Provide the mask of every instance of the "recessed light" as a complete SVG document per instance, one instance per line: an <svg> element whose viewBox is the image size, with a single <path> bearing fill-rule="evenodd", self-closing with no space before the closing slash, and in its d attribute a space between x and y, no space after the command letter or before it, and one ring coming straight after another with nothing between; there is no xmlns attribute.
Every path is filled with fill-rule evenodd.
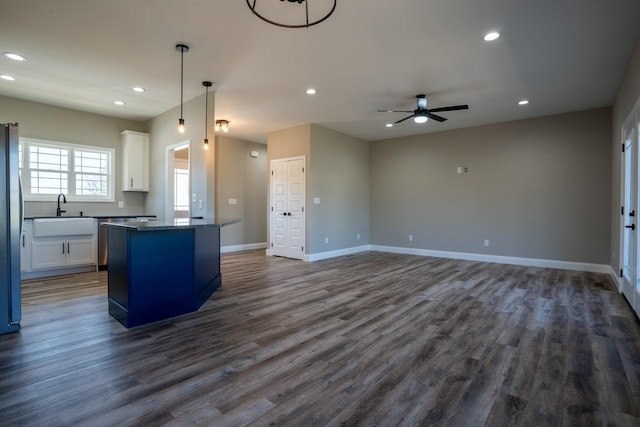
<svg viewBox="0 0 640 427"><path fill-rule="evenodd" d="M306 90L306 93L310 95L313 95L317 93L316 89L310 88Z"/></svg>
<svg viewBox="0 0 640 427"><path fill-rule="evenodd" d="M393 124L392 123L388 123L385 125L388 129L389 128L393 127Z"/></svg>
<svg viewBox="0 0 640 427"><path fill-rule="evenodd" d="M530 102L529 101L525 99L526 100L522 100L518 102L518 105L526 105Z"/></svg>
<svg viewBox="0 0 640 427"><path fill-rule="evenodd" d="M114 104L121 106L125 105L125 102L121 101L114 101Z"/></svg>
<svg viewBox="0 0 640 427"><path fill-rule="evenodd" d="M4 56L13 60L19 61L23 61L27 59L23 56L15 53L9 52L4 52Z"/></svg>
<svg viewBox="0 0 640 427"><path fill-rule="evenodd" d="M144 92L145 90L144 88L140 87L132 87L133 91L140 93Z"/></svg>
<svg viewBox="0 0 640 427"><path fill-rule="evenodd" d="M484 36L484 40L487 41L493 41L499 38L500 36L501 35L497 32L489 32Z"/></svg>
<svg viewBox="0 0 640 427"><path fill-rule="evenodd" d="M0 78L9 81L14 81L15 79L14 77L9 75L2 74L1 73Z"/></svg>

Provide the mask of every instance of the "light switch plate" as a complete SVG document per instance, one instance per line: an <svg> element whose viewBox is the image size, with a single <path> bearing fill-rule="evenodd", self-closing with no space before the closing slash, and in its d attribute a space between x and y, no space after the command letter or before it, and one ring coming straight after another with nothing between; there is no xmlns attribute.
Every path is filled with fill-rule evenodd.
<svg viewBox="0 0 640 427"><path fill-rule="evenodd" d="M320 204L320 198L318 197L314 197L313 202L314 200L314 204Z"/></svg>
<svg viewBox="0 0 640 427"><path fill-rule="evenodd" d="M230 198L229 200L229 204L232 205L237 205L237 199L233 198Z"/></svg>

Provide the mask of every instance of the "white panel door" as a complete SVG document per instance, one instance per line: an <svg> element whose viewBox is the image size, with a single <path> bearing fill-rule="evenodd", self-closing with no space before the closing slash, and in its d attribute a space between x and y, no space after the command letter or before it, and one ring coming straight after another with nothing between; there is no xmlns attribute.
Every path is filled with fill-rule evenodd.
<svg viewBox="0 0 640 427"><path fill-rule="evenodd" d="M636 213L637 197L636 199L637 188L636 147L634 143L633 133L629 133L625 138L624 147L624 171L623 206L621 210L622 217L621 221L623 229L622 232L622 244L623 248L622 255L622 291L632 305L634 305L634 294L637 272L637 246Z"/></svg>
<svg viewBox="0 0 640 427"><path fill-rule="evenodd" d="M292 160L288 162L288 180L287 184L288 188L288 210L287 214L288 224L288 241L287 256L293 258L302 259L303 255L304 237L304 212L305 190L304 159Z"/></svg>
<svg viewBox="0 0 640 427"><path fill-rule="evenodd" d="M304 206L305 202L305 158L287 159L271 161L271 219L270 223L271 229L271 255L280 256L298 259L302 259L304 254L305 226Z"/></svg>
<svg viewBox="0 0 640 427"><path fill-rule="evenodd" d="M285 161L272 161L271 189L271 254L277 256L287 256L287 239L288 227L287 214L288 210L287 197L287 189L288 163Z"/></svg>
<svg viewBox="0 0 640 427"><path fill-rule="evenodd" d="M623 205L621 209L621 261L622 291L638 315L640 315L640 283L638 275L640 260L638 249L638 236L639 228L638 217L640 210L638 197L639 181L639 155L638 146L640 138L640 99L622 127L623 148L622 165L622 199Z"/></svg>

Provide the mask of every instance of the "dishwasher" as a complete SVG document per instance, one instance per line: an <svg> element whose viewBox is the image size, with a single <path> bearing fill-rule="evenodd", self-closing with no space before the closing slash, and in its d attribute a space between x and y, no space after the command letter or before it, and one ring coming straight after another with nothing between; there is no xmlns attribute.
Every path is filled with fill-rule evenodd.
<svg viewBox="0 0 640 427"><path fill-rule="evenodd" d="M98 245L98 270L106 270L108 266L108 230L107 226L102 225L102 223L140 221L145 221L154 220L156 216L130 216L126 217L98 217L98 237L97 241Z"/></svg>

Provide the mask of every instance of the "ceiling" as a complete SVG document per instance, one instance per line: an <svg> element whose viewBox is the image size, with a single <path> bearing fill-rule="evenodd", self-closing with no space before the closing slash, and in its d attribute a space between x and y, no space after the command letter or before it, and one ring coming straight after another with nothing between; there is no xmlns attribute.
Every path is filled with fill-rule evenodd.
<svg viewBox="0 0 640 427"><path fill-rule="evenodd" d="M640 38L640 0L395 0L337 0L336 12L324 22L310 28L290 29L270 25L253 15L245 0L22 0L18 2L5 2L0 21L0 52L17 52L28 59L19 63L0 55L0 73L15 76L15 81L0 80L0 95L8 96L112 116L145 121L180 104L180 54L174 46L181 42L191 48L184 56L184 102L203 94L202 80L214 81L216 119L231 121L229 136L264 143L269 132L312 122L368 141L506 121L612 105L630 55ZM427 93L428 109L467 103L470 110L441 113L449 121L416 124L411 119L387 129L384 124L404 118L403 113L378 113L378 109L413 110L418 93ZM305 3L271 0L256 0L265 15L303 13ZM327 0L306 0L311 12L326 8ZM494 42L484 42L483 36L494 29L502 35ZM132 91L134 85L147 89L141 94ZM317 95L305 94L307 87L316 88ZM517 106L518 100L531 100L527 106ZM113 105L115 100L126 101L124 106Z"/></svg>

